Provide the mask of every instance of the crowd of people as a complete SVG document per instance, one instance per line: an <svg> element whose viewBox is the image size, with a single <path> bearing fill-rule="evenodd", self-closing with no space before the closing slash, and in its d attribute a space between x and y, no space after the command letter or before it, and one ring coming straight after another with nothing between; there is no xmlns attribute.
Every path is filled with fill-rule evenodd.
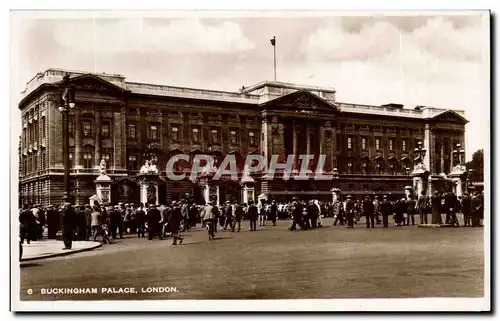
<svg viewBox="0 0 500 321"><path fill-rule="evenodd" d="M265 226L268 221L274 226L277 220L292 220L289 231L313 229L323 227L323 217L333 217L333 226L344 225L351 229L359 222L362 216L366 218L366 228L372 228L377 224L388 228L390 216L394 219L395 226L415 225L415 214L420 217L420 224L429 224L428 215L431 214L431 222L435 224L450 224L454 226L460 226L456 213L463 213L463 226L482 226L484 206L483 194L476 192L470 197L466 192L461 198L452 193L435 193L431 198L423 194L416 197L410 196L399 199L390 199L390 195L356 198L349 195L344 199L340 197L332 202L323 202L316 200L307 201L294 198L288 203L260 199L256 202L251 201L247 204L241 204L235 201L217 205L210 202L204 205L197 205L188 198L172 202L168 205L121 203L116 205L96 203L73 207L71 203L66 202L57 207L52 206L26 205L21 209L19 216L21 245L24 241L41 240L46 226L49 239L55 239L58 231L62 229L62 236L66 249L71 249L73 240L101 240L106 243L130 233L140 238L147 236L149 240L171 236L173 240L173 245L182 244L183 240L181 233L201 223L202 227L207 229L209 241L213 239L217 230L241 231L241 221L249 220L249 231L256 231L258 225ZM443 223L441 213L446 213L446 218Z"/></svg>

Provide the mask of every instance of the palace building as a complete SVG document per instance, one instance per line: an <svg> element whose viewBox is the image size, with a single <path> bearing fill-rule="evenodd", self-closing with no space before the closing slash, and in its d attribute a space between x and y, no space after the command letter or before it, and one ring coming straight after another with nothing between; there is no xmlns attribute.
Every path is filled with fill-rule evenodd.
<svg viewBox="0 0 500 321"><path fill-rule="evenodd" d="M66 74L70 74L70 82L76 89L76 107L70 111L69 126L69 144L71 193L76 204L88 203L89 197L95 194L95 180L99 173L99 165L102 159L106 160L108 175L113 179L112 202L139 202L138 172L147 159L154 159L160 172L159 198L161 203L181 198L187 193L197 195L199 187L191 180L171 181L166 176L166 164L171 156L181 153L191 155L207 153L221 158L228 154L234 154L239 163L249 154L261 154L268 158L276 154L283 163L291 155L307 154L326 155L325 171L337 174L329 181L301 180L283 180L277 173L273 180L262 179L265 173L254 175L256 194L265 193L277 199L286 199L300 193L331 201L331 188L338 188L344 193L355 195L378 193L404 194L404 187L412 184L411 174L414 158L414 150L420 141L427 150L424 163L436 180L450 172L457 161L452 152L457 142L463 146L466 120L462 111L421 106L410 108L392 103L379 106L354 104L335 101L336 89L267 81L231 92L128 82L123 75L86 73L55 69L48 69L28 82L19 104L22 122L22 131L19 152L20 165L19 178L20 203L59 204L62 198L64 181L62 126L62 115L58 108L61 103L62 79ZM241 199L241 187L238 181L220 181L220 200ZM178 171L188 171L192 167L179 165Z"/></svg>

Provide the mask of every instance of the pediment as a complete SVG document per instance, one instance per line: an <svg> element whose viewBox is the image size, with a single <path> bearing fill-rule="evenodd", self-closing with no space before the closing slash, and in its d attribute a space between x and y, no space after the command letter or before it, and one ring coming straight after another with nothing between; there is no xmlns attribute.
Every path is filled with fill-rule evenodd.
<svg viewBox="0 0 500 321"><path fill-rule="evenodd" d="M464 117L458 113L452 110L447 110L432 117L433 120L444 122L450 122L461 123L465 124L469 121Z"/></svg>
<svg viewBox="0 0 500 321"><path fill-rule="evenodd" d="M81 76L75 77L70 79L70 84L74 86L78 89L88 90L93 91L101 91L122 92L126 92L127 90L118 86L99 77L91 74L86 74Z"/></svg>
<svg viewBox="0 0 500 321"><path fill-rule="evenodd" d="M274 99L273 99L264 103L260 105L262 109L263 108L275 110L285 109L288 110L294 110L300 112L317 112L336 113L341 112L335 105L312 93L306 90L300 90Z"/></svg>

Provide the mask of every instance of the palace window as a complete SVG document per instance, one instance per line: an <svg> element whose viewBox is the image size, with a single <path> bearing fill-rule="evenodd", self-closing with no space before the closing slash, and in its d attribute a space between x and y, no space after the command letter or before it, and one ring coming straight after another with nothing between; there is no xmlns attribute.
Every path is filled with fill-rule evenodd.
<svg viewBox="0 0 500 321"><path fill-rule="evenodd" d="M352 161L349 161L347 164L347 168L348 174L352 174L353 172L353 165Z"/></svg>
<svg viewBox="0 0 500 321"><path fill-rule="evenodd" d="M407 150L407 141L408 140L404 139L402 141L402 151L406 152Z"/></svg>
<svg viewBox="0 0 500 321"><path fill-rule="evenodd" d="M396 175L396 172L395 165L392 161L389 166L389 168L391 175Z"/></svg>
<svg viewBox="0 0 500 321"><path fill-rule="evenodd" d="M44 170L46 169L46 150L43 148L41 151L41 169Z"/></svg>
<svg viewBox="0 0 500 321"><path fill-rule="evenodd" d="M31 156L30 154L27 158L27 173L31 172Z"/></svg>
<svg viewBox="0 0 500 321"><path fill-rule="evenodd" d="M366 138L362 138L361 140L362 150L366 150Z"/></svg>
<svg viewBox="0 0 500 321"><path fill-rule="evenodd" d="M128 158L127 169L130 170L137 170L137 156L135 155L129 155Z"/></svg>
<svg viewBox="0 0 500 321"><path fill-rule="evenodd" d="M42 139L45 139L46 133L46 121L45 117L42 117L41 122L42 120Z"/></svg>
<svg viewBox="0 0 500 321"><path fill-rule="evenodd" d="M192 127L192 139L193 143L199 143L200 141L200 131L198 127L194 127L193 129Z"/></svg>
<svg viewBox="0 0 500 321"><path fill-rule="evenodd" d="M69 152L69 166L71 169L74 165L74 161L73 152Z"/></svg>
<svg viewBox="0 0 500 321"><path fill-rule="evenodd" d="M392 151L394 150L394 139L390 138L392 139L389 139L389 150Z"/></svg>
<svg viewBox="0 0 500 321"><path fill-rule="evenodd" d="M127 126L127 138L130 139L136 139L136 124L130 123Z"/></svg>
<svg viewBox="0 0 500 321"><path fill-rule="evenodd" d="M110 135L110 123L108 122L103 122L101 126L101 135L104 137L109 137Z"/></svg>
<svg viewBox="0 0 500 321"><path fill-rule="evenodd" d="M377 138L375 140L375 146L376 150L380 150L380 140L381 139Z"/></svg>
<svg viewBox="0 0 500 321"><path fill-rule="evenodd" d="M108 168L111 162L111 159L112 151L108 149L106 149L102 151L101 158L105 160Z"/></svg>
<svg viewBox="0 0 500 321"><path fill-rule="evenodd" d="M92 134L92 125L91 121L86 120L88 121L83 121L83 132L84 136L91 136Z"/></svg>
<svg viewBox="0 0 500 321"><path fill-rule="evenodd" d="M219 130L215 128L214 127L211 131L211 143L213 143L218 144L219 142Z"/></svg>
<svg viewBox="0 0 500 321"><path fill-rule="evenodd" d="M350 151L352 148L352 137L348 137L347 140L347 147Z"/></svg>
<svg viewBox="0 0 500 321"><path fill-rule="evenodd" d="M231 130L230 133L230 141L232 145L234 145L238 144L238 132L235 130Z"/></svg>
<svg viewBox="0 0 500 321"><path fill-rule="evenodd" d="M38 154L36 153L34 153L33 156L33 171L37 171L37 158Z"/></svg>
<svg viewBox="0 0 500 321"><path fill-rule="evenodd" d="M92 150L88 149L86 149L83 154L83 164L85 168L93 168L93 163L94 154Z"/></svg>
<svg viewBox="0 0 500 321"><path fill-rule="evenodd" d="M251 146L255 146L256 144L255 136L255 132L253 131L251 131L247 134L249 134L249 145Z"/></svg>
<svg viewBox="0 0 500 321"><path fill-rule="evenodd" d="M153 141L157 141L159 139L158 126L159 125L153 124L150 127L150 139Z"/></svg>
<svg viewBox="0 0 500 321"><path fill-rule="evenodd" d="M367 161L363 162L362 167L362 172L363 174L367 174L367 162L365 162Z"/></svg>
<svg viewBox="0 0 500 321"><path fill-rule="evenodd" d="M171 129L172 141L174 141L176 142L180 140L179 127L177 126L172 126Z"/></svg>

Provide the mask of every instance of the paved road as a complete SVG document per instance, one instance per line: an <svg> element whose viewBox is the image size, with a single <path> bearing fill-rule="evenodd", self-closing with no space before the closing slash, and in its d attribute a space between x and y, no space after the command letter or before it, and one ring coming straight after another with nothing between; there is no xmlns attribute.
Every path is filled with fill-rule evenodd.
<svg viewBox="0 0 500 321"><path fill-rule="evenodd" d="M206 233L199 228L185 234L185 243L180 246L171 246L171 239L150 241L146 239L127 238L93 251L21 264L21 300L43 300L66 299L76 300L117 299L256 299L367 298L442 297L483 297L484 291L483 229L479 228L458 228L424 229L416 226L367 229L359 224L353 229L330 226L316 230L291 232L287 230L289 222L278 222L278 227L268 226L249 233L246 222L242 233L220 232L217 239L209 243ZM96 288L97 294L74 294L40 295L42 288L76 288ZM117 290L132 286L136 292L119 294L101 293L103 287ZM169 287L169 293L139 293L152 287ZM331 225L331 220L327 219L324 225ZM29 288L34 294L27 295Z"/></svg>

